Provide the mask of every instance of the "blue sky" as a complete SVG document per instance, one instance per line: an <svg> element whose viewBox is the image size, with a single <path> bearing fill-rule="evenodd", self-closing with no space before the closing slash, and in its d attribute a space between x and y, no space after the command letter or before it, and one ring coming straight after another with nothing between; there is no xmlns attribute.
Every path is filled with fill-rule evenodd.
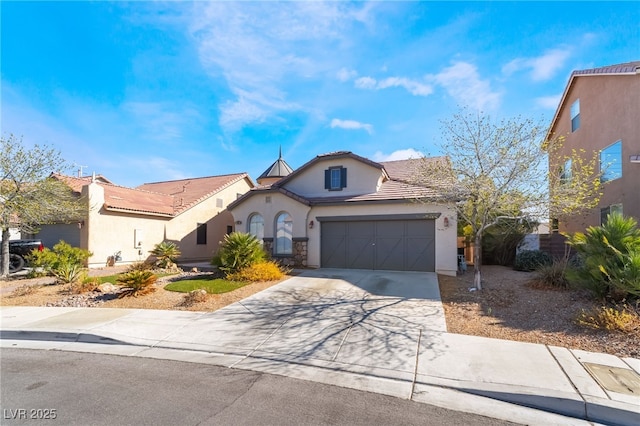
<svg viewBox="0 0 640 426"><path fill-rule="evenodd" d="M353 2L42 2L0 2L1 23L1 131L4 138L11 133L22 137L26 144L47 144L59 150L70 163L84 167L84 175L96 172L123 186L136 186L146 182L245 172L255 179L277 158L280 145L286 161L295 169L320 153L345 149L377 161L427 154L438 155L437 142L441 141L440 120L449 118L461 106L482 110L498 118L518 115L550 121L572 70L596 67L640 59L640 2L539 2Z"/></svg>

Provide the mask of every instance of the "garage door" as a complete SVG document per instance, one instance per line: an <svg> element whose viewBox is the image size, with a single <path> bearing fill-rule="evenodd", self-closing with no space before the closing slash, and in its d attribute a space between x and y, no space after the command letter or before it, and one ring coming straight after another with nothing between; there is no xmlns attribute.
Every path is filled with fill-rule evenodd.
<svg viewBox="0 0 640 426"><path fill-rule="evenodd" d="M413 271L435 271L435 220L429 219L370 220L360 219L361 220L327 221L321 221L321 267Z"/></svg>

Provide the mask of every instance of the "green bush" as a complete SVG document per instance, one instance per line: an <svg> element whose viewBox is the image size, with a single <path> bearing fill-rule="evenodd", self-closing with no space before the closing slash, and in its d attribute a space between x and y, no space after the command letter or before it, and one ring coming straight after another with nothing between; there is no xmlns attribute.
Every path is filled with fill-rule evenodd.
<svg viewBox="0 0 640 426"><path fill-rule="evenodd" d="M66 283L76 282L81 276L85 263L92 253L86 250L72 246L62 240L51 249L46 248L42 251L34 251L26 257L30 265L35 269L39 268L54 276L60 281Z"/></svg>
<svg viewBox="0 0 640 426"><path fill-rule="evenodd" d="M601 299L608 297L616 299L623 299L629 296L640 297L640 230L637 226L637 222L631 217L626 218L618 214L611 214L604 225L597 227L589 227L585 233L577 233L568 236L568 243L577 251L581 265L568 273L569 280L578 286L588 289L597 297Z"/></svg>
<svg viewBox="0 0 640 426"><path fill-rule="evenodd" d="M263 261L267 257L259 241L252 234L238 232L234 232L226 235L221 243L219 251L212 261L213 264L226 273L233 273L259 262Z"/></svg>
<svg viewBox="0 0 640 426"><path fill-rule="evenodd" d="M543 266L551 265L553 261L552 257L547 253L543 251L539 250L523 250L517 254L515 259L514 266L514 270L525 271L533 271Z"/></svg>
<svg viewBox="0 0 640 426"><path fill-rule="evenodd" d="M161 268L166 268L172 266L177 258L182 254L179 248L176 243L169 241L164 241L156 245L152 251L151 249L151 254L157 257L157 265Z"/></svg>

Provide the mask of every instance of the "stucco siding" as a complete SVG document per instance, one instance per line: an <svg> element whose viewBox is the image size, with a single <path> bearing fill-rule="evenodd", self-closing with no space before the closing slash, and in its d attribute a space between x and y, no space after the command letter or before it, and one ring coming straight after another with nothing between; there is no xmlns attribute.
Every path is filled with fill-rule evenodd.
<svg viewBox="0 0 640 426"><path fill-rule="evenodd" d="M640 218L640 191L636 188L640 178L640 164L629 162L629 156L640 154L640 120L638 120L638 100L640 96L640 75L603 75L576 77L567 94L552 132L552 136L566 136L564 150L568 153L571 149L584 150L588 156L598 153L603 149L620 140L622 141L622 177L604 184L599 206L584 214L560 221L559 230L563 232L583 231L588 226L600 226L600 209L615 204L623 204L623 214ZM576 131L571 132L570 108L576 99L580 99L580 126ZM556 168L560 166L551 160L551 167Z"/></svg>
<svg viewBox="0 0 640 426"><path fill-rule="evenodd" d="M285 188L297 194L302 194L306 197L331 196L338 195L342 196L366 194L376 192L381 182L381 174L380 170L370 165L351 158L340 158L338 159L328 159L312 165L302 173L286 183ZM347 187L339 191L328 191L324 185L324 171L332 167L339 167L341 166L347 169Z"/></svg>

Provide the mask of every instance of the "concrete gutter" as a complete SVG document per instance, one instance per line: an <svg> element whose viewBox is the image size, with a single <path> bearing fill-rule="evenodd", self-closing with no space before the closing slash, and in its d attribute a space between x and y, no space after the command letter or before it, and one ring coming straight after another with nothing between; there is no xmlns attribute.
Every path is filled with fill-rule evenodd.
<svg viewBox="0 0 640 426"><path fill-rule="evenodd" d="M80 308L1 307L0 347L83 352L165 359L210 364L258 371L384 394L467 412L531 424L589 424L584 421L615 425L636 425L640 416L640 396L636 393L623 394L605 389L585 367L585 363L616 367L640 374L640 360L542 345L436 332L423 333L415 350L413 362L401 357L392 364L378 364L375 359L344 342L340 350L346 350L347 358L326 357L320 352L312 352L307 356L291 353L275 337L286 328L282 323L263 329L240 329L222 313Z"/></svg>

